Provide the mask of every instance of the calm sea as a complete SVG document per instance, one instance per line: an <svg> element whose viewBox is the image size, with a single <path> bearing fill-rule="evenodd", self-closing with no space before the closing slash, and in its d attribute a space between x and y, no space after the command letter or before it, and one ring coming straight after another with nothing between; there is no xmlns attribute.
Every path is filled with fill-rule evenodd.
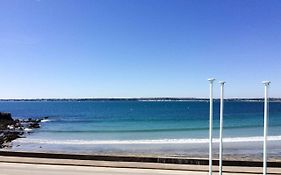
<svg viewBox="0 0 281 175"><path fill-rule="evenodd" d="M34 130L27 137L14 141L12 150L27 151L60 152L89 153L116 153L123 154L127 153L144 154L183 155L192 155L207 154L209 111L209 101L130 101L122 100L120 101L18 101L4 101L0 102L0 111L11 112L15 118L36 118L48 116L48 120L41 124L42 128ZM227 101L225 105L224 125L225 149L226 154L251 154L260 155L262 150L263 120L263 102L255 102ZM276 156L281 155L281 103L273 101L270 105L269 134L270 136L269 153ZM214 135L218 138L219 112L219 102L214 102Z"/></svg>

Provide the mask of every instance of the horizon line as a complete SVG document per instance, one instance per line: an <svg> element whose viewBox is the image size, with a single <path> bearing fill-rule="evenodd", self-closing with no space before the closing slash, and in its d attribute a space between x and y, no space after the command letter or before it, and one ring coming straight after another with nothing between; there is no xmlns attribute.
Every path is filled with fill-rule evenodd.
<svg viewBox="0 0 281 175"><path fill-rule="evenodd" d="M71 98L67 97L63 98L59 97L60 98L53 97L49 97L51 98L0 98L0 101L6 101L11 100L9 101L16 100L14 101L27 100L33 101L40 100L209 100L209 97L87 97ZM223 98L226 100L236 100L234 99L241 100L257 100L264 99L264 97L229 97L227 98ZM281 97L269 97L269 99L272 99L281 100ZM219 99L221 98L217 97L213 99Z"/></svg>

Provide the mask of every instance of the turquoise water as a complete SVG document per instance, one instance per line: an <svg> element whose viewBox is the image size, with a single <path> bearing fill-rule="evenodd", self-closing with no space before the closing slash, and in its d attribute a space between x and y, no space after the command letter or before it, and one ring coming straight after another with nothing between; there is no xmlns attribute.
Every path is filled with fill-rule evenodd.
<svg viewBox="0 0 281 175"><path fill-rule="evenodd" d="M49 121L42 123L40 129L33 130L33 133L22 139L17 140L14 144L21 145L13 149L35 149L39 145L44 145L45 151L69 151L74 150L77 152L93 152L107 148L106 150L116 150L113 145L127 145L127 150L133 149L134 150L142 148L140 145L159 145L153 149L161 150L164 144L170 150L178 151L171 148L177 148L181 144L207 143L209 119L209 101L124 101L36 101L26 102L28 101L10 102L4 101L0 102L0 111L6 111L10 112L17 118L27 118L31 117L35 118L49 116ZM235 142L240 143L255 142L259 143L263 132L263 102L234 102L227 101L225 104L224 127L224 135L227 142ZM281 103L273 101L270 105L269 134L271 140L281 141ZM219 102L214 102L214 137L218 137L219 115Z"/></svg>

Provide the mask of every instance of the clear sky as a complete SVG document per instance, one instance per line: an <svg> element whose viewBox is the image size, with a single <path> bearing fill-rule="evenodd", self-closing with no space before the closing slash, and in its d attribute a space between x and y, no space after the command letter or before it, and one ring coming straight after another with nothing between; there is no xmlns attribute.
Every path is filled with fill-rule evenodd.
<svg viewBox="0 0 281 175"><path fill-rule="evenodd" d="M0 75L1 79L0 98L68 98L91 97L208 97L208 83L207 78L212 77L227 81L225 89L226 97L263 97L263 91L262 80L271 80L270 97L281 97L281 0L275 0L174 0L7 0L0 0ZM215 84L215 91L217 97L219 93L219 85Z"/></svg>

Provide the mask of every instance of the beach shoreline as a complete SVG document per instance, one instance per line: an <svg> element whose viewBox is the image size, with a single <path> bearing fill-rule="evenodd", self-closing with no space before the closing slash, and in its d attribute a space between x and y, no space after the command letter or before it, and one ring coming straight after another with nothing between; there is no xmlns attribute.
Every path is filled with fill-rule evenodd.
<svg viewBox="0 0 281 175"><path fill-rule="evenodd" d="M19 142L19 140L12 141L13 147L11 148L5 149L2 151L15 152L35 152L49 153L87 155L95 155L118 156L134 156L159 157L182 158L208 158L209 154L208 149L208 143L195 143L181 144L177 143L173 144L100 144L64 144L66 145L47 143L49 144L36 143L38 142L33 143ZM233 142L224 144L224 149L223 158L226 160L253 161L262 161L263 154L262 151L262 141L256 141L254 142ZM268 160L276 162L277 161L281 161L281 155L279 152L279 146L281 143L281 141L278 140L274 141L268 141ZM213 143L213 157L218 159L218 143Z"/></svg>

